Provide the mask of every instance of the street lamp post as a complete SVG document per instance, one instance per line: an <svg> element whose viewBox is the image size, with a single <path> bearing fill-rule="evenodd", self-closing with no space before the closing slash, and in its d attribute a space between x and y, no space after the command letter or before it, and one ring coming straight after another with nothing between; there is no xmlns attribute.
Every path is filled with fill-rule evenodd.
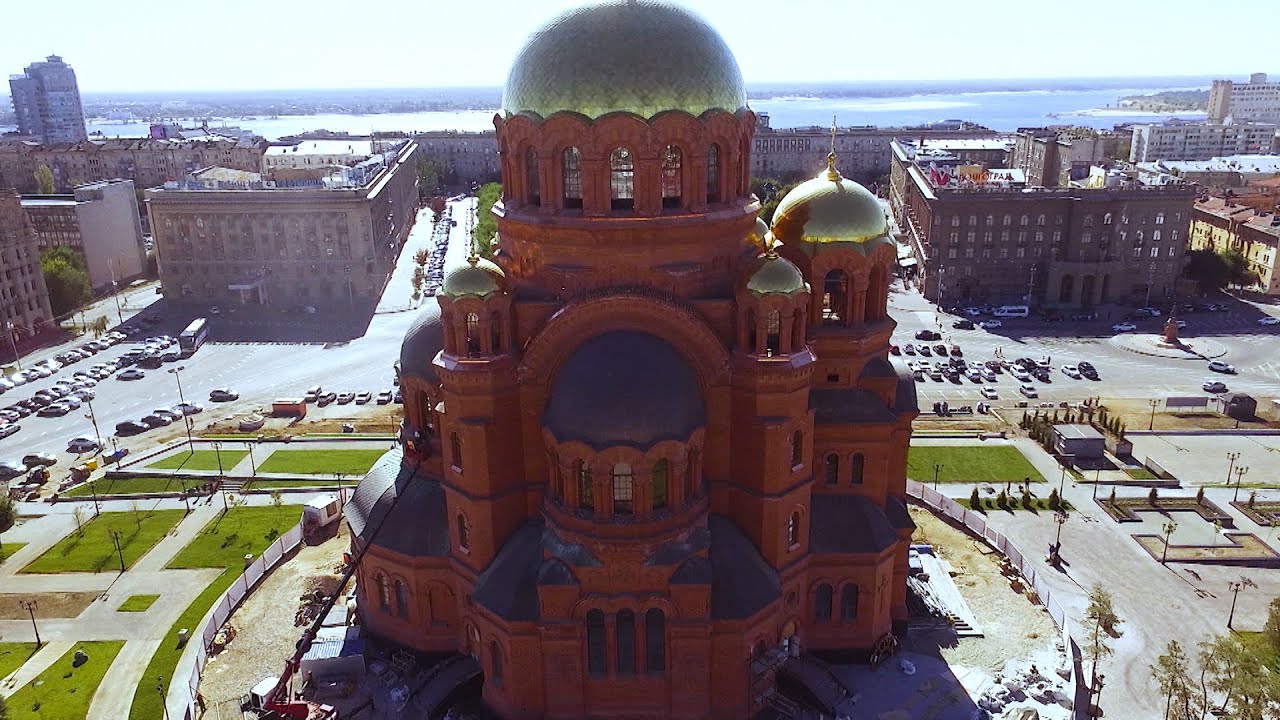
<svg viewBox="0 0 1280 720"><path fill-rule="evenodd" d="M92 403L91 399L86 399L85 403L88 409L88 419L90 419L94 431L94 435L97 447L94 454L101 454L104 448L102 446L103 444Z"/></svg>
<svg viewBox="0 0 1280 720"><path fill-rule="evenodd" d="M1065 477L1067 468L1064 463L1061 467L1060 485L1058 491L1060 501L1064 491L1065 481ZM1027 489L1029 492L1029 484Z"/></svg>
<svg viewBox="0 0 1280 720"><path fill-rule="evenodd" d="M1069 514L1064 510L1059 510L1054 515L1054 520L1057 525L1057 529L1055 539L1055 546L1060 546L1060 539L1063 525L1069 520Z"/></svg>
<svg viewBox="0 0 1280 720"><path fill-rule="evenodd" d="M189 452L194 453L194 447L192 435L192 423L189 416L186 411L186 405L180 378L180 372L184 370L185 366L177 366L168 370L175 378L178 389L184 423L188 440Z"/></svg>
<svg viewBox="0 0 1280 720"><path fill-rule="evenodd" d="M164 719L169 720L169 716L167 708L163 678L162 676L157 676L157 684L156 688L163 708L164 708Z"/></svg>
<svg viewBox="0 0 1280 720"><path fill-rule="evenodd" d="M251 465L251 472L252 476L256 477L256 466L253 454L253 441L246 441L245 446L249 454L250 461Z"/></svg>
<svg viewBox="0 0 1280 720"><path fill-rule="evenodd" d="M225 479L220 453L221 441L215 440L210 443L214 448L219 470L219 488L224 504L224 512L229 509L228 504L225 487Z"/></svg>
<svg viewBox="0 0 1280 720"><path fill-rule="evenodd" d="M16 343L14 336L15 324L11 321L6 321L5 324L6 335L18 370L22 370L20 357L16 347Z"/></svg>
<svg viewBox="0 0 1280 720"><path fill-rule="evenodd" d="M39 634L38 627L34 614L34 610L37 608L38 604L36 600L20 600L19 602L22 607L27 610L30 616L32 623L38 649L42 644L42 642Z"/></svg>
<svg viewBox="0 0 1280 720"><path fill-rule="evenodd" d="M1245 588L1256 588L1257 586L1252 580L1246 577L1242 576L1239 581L1229 581L1229 588L1233 594L1233 598L1227 623L1228 629L1233 629L1232 626L1236 604L1239 592Z"/></svg>
<svg viewBox="0 0 1280 720"><path fill-rule="evenodd" d="M1229 460L1229 467L1226 478L1227 485L1230 485L1232 472L1233 472L1235 462L1240 456L1240 452L1228 452L1227 456Z"/></svg>
<svg viewBox="0 0 1280 720"><path fill-rule="evenodd" d="M1177 522L1169 521L1163 524L1162 529L1164 536L1164 545L1162 551L1161 564L1166 566L1167 552L1169 545L1169 541L1171 534L1177 529Z"/></svg>
<svg viewBox="0 0 1280 720"><path fill-rule="evenodd" d="M1159 400L1155 399L1152 399L1147 401L1151 409L1148 431L1153 431L1154 417L1156 410L1159 405Z"/></svg>
<svg viewBox="0 0 1280 720"><path fill-rule="evenodd" d="M125 562L123 557L122 546L120 542L120 532L115 530L110 530L108 532L117 551L120 564L121 573L125 573Z"/></svg>
<svg viewBox="0 0 1280 720"><path fill-rule="evenodd" d="M933 488L936 492L938 487L939 475L940 471L943 466L938 463L934 463L933 467L934 471L934 479Z"/></svg>
<svg viewBox="0 0 1280 720"><path fill-rule="evenodd" d="M1243 475L1247 474L1249 470L1249 466L1242 466L1235 469L1236 475L1237 476L1233 498L1233 502L1238 501L1238 497Z"/></svg>

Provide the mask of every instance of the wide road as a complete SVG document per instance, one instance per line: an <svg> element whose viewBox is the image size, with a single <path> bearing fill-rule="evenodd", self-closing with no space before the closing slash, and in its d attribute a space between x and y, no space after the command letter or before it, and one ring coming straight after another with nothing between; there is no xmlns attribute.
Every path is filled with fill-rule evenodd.
<svg viewBox="0 0 1280 720"><path fill-rule="evenodd" d="M99 382L92 402L101 435L106 440L119 422L138 419L156 409L179 403L178 381L168 370L179 367L183 394L187 401L202 404L206 410L195 418L198 426L210 421L269 409L273 398L301 396L310 385L321 385L328 391L376 392L393 387L394 368L402 338L419 311L407 310L374 314L363 336L346 342L328 343L302 342L218 342L219 327L234 331L256 321L247 307L234 314L211 317L210 340L191 358L145 372L144 379L123 382L113 376ZM77 436L94 437L86 406L60 418L41 418L34 415L19 420L21 431L0 441L0 460L18 459L30 452L54 452L66 460L72 457L66 450L68 440ZM0 407L14 404L76 371L125 353L135 342L128 340L59 371L54 376L23 385L0 395ZM423 211L410 235L388 288L408 299L403 274L412 275L413 249L428 245L432 231L429 211ZM449 236L448 265L465 262L465 214L475 206L473 197L452 204L452 216L459 221ZM308 416L352 417L363 406L334 404L322 410L311 405ZM119 441L120 446L135 449L154 443L159 434L171 435L177 425ZM178 335L188 318L185 314L164 320L146 335ZM230 388L240 394L240 400L230 403L210 403L207 394L214 388ZM23 357L24 367L82 343L78 341ZM60 463L53 476L61 478L67 465ZM371 413L377 406L372 403L364 407Z"/></svg>

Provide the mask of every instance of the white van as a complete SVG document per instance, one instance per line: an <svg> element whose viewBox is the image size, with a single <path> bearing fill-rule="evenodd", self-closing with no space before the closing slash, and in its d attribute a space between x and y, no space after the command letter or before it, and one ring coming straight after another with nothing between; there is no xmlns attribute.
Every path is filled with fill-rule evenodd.
<svg viewBox="0 0 1280 720"><path fill-rule="evenodd" d="M1024 318L1029 316L1029 307L1026 305L1006 305L996 308L993 313L993 316L998 317L1009 318L1013 317Z"/></svg>

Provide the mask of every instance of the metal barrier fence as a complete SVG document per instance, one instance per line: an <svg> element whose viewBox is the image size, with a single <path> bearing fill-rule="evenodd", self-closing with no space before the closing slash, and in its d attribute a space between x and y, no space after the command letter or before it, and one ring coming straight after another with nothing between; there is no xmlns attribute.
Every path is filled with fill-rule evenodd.
<svg viewBox="0 0 1280 720"><path fill-rule="evenodd" d="M964 527L1006 558L1018 570L1033 589L1048 612L1060 633L1072 664L1072 678L1070 686L1074 704L1073 715L1078 718L1087 718L1090 695L1080 648L1070 633L1070 621L1061 605L1053 596L1047 584L1040 577L1037 569L1017 547L1003 535L989 526L981 513L969 510L952 499L919 482L908 479L906 485L907 494L933 510L942 513Z"/></svg>
<svg viewBox="0 0 1280 720"><path fill-rule="evenodd" d="M198 717L196 698L201 674L208 660L210 647L214 638L231 614L249 593L253 591L260 580L286 556L301 544L302 538L302 525L300 521L274 542L236 579L206 616L198 634L199 643L193 643L194 648L189 646L179 661L179 667L175 669L175 678L180 675L182 665L190 658L193 662L185 687L178 692L173 685L169 688L168 703L171 717L178 717L173 710L180 709L183 717L189 720ZM175 694L178 704L175 709Z"/></svg>

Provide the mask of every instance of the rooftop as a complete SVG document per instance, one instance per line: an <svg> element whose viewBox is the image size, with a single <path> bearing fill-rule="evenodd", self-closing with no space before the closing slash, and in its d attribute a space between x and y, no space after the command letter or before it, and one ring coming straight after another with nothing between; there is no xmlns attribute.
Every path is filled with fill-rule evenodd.
<svg viewBox="0 0 1280 720"><path fill-rule="evenodd" d="M291 155L346 155L356 157L367 157L374 154L372 140L348 139L317 139L300 141L290 145L274 145L267 148L264 154L269 158L273 156Z"/></svg>
<svg viewBox="0 0 1280 720"><path fill-rule="evenodd" d="M1280 174L1280 155L1260 154L1243 154L1239 155L1217 157L1207 160L1161 160L1154 162L1138 163L1139 169L1151 172L1163 172L1176 171L1184 173L1203 172L1236 172L1262 174Z"/></svg>

